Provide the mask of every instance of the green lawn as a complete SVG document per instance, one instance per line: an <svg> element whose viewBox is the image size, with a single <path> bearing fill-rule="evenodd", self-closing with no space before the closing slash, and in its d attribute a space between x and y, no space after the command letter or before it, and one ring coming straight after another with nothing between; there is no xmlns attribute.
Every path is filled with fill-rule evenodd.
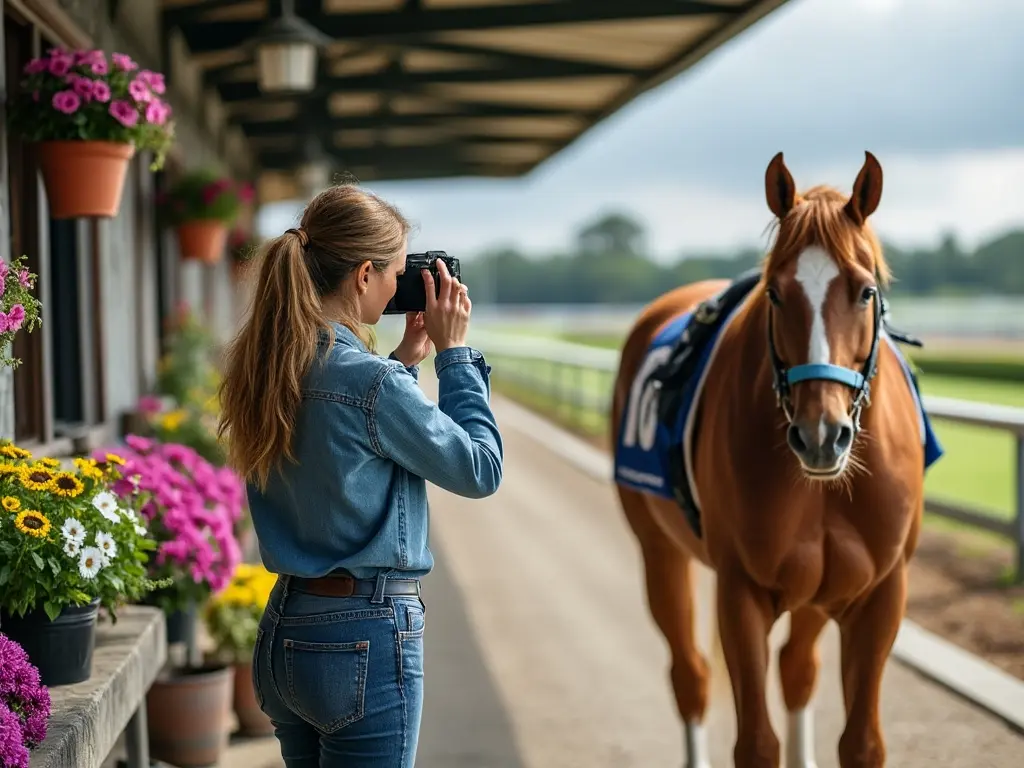
<svg viewBox="0 0 1024 768"><path fill-rule="evenodd" d="M1007 518L1013 515L1015 488L1014 484L1015 442L1010 435L993 430L949 423L933 419L934 426L946 453L928 472L926 487L929 496L965 503ZM606 432L605 417L591 410L572 409L565 405L560 405L552 366L546 363L488 357L494 371L496 387L523 402L586 433L597 434ZM949 377L921 375L921 387L924 394L1024 407L1024 387L1013 383ZM589 400L602 399L606 402L610 394L611 376L589 371L563 380L563 384L578 387ZM564 334L563 340L617 349L621 341L620 336ZM502 370L515 371L515 380L502 376Z"/></svg>

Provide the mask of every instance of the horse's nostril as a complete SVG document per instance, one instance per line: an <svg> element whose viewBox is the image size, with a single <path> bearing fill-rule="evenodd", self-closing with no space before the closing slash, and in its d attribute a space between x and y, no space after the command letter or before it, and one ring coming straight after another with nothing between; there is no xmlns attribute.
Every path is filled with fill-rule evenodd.
<svg viewBox="0 0 1024 768"><path fill-rule="evenodd" d="M790 425L787 431L787 440L790 446L796 453L801 454L805 453L808 447L802 436L799 428L795 425Z"/></svg>
<svg viewBox="0 0 1024 768"><path fill-rule="evenodd" d="M835 447L837 454L845 453L851 446L853 438L853 431L851 426L847 424L842 424L839 429L835 442Z"/></svg>

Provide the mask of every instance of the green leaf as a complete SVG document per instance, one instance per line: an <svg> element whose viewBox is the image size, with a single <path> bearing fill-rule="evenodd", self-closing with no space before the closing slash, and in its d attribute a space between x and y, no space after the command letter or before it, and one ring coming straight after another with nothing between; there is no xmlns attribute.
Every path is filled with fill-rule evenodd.
<svg viewBox="0 0 1024 768"><path fill-rule="evenodd" d="M11 565L7 562L0 571L0 585L4 585L9 581L11 573Z"/></svg>
<svg viewBox="0 0 1024 768"><path fill-rule="evenodd" d="M39 570L43 570L45 566L43 559L39 555L38 553L34 551L30 553L33 560Z"/></svg>
<svg viewBox="0 0 1024 768"><path fill-rule="evenodd" d="M49 557L47 561L52 571L55 576L59 576L62 570L58 562L53 557Z"/></svg>
<svg viewBox="0 0 1024 768"><path fill-rule="evenodd" d="M51 622L55 620L62 610L60 606L54 603L50 600L46 600L44 603L44 609Z"/></svg>

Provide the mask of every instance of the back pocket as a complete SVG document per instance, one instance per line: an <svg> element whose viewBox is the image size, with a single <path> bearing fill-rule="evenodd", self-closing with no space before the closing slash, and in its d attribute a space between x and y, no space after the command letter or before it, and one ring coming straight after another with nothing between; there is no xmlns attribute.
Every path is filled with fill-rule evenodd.
<svg viewBox="0 0 1024 768"><path fill-rule="evenodd" d="M346 643L317 643L286 639L283 642L288 690L295 709L305 719L323 733L331 733L362 718L364 714L364 704L369 648L369 641Z"/></svg>

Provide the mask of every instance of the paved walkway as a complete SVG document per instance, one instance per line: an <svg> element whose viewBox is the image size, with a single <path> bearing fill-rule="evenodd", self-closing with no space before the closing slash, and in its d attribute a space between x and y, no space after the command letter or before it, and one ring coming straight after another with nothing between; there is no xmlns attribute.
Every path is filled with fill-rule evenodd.
<svg viewBox="0 0 1024 768"><path fill-rule="evenodd" d="M516 407L496 397L495 407L506 441L506 469L502 489L491 499L471 502L432 488L432 547L439 565L424 583L427 612L426 706L418 768L680 768L683 759L682 737L667 678L668 653L647 612L638 550L617 506L612 488L570 467L530 434L531 424ZM1024 739L992 717L892 661L884 681L884 718L891 767L1009 768L1023 765ZM843 724L834 627L823 638L823 665L817 700L816 746L819 768L836 767L835 748ZM729 766L735 729L727 677L720 657L713 656L713 708L709 718L712 766ZM273 738L234 746L223 767L262 768L281 765ZM773 665L771 695L776 732L784 739L784 717ZM784 622L772 633L776 644L785 636Z"/></svg>

